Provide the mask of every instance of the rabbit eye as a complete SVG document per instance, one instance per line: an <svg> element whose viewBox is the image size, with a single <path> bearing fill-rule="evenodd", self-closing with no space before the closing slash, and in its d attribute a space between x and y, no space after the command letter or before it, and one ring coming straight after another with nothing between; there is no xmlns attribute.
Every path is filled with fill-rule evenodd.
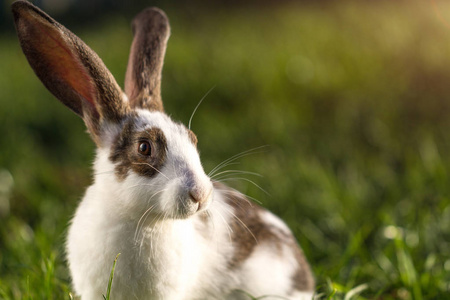
<svg viewBox="0 0 450 300"><path fill-rule="evenodd" d="M145 141L144 142L140 142L138 148L138 152L143 155L147 156L151 155L151 147L149 143L150 142Z"/></svg>

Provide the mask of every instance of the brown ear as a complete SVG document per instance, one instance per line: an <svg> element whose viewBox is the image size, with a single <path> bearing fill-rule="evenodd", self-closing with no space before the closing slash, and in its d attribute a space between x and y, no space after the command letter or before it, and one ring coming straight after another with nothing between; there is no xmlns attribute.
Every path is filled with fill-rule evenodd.
<svg viewBox="0 0 450 300"><path fill-rule="evenodd" d="M64 104L83 118L95 141L99 144L100 126L102 121L119 122L125 114L127 107L123 100L121 90L111 74L96 53L89 48L84 42L63 26L54 20L42 11L28 2L24 1L18 1L11 4L16 27L21 46L31 66L44 85Z"/></svg>
<svg viewBox="0 0 450 300"><path fill-rule="evenodd" d="M161 75L166 46L170 33L170 29L169 22L164 12L156 8L147 8L135 17L132 24L134 39L131 47L125 81L125 91L132 107L138 107L153 110L163 111L163 106L161 98Z"/></svg>

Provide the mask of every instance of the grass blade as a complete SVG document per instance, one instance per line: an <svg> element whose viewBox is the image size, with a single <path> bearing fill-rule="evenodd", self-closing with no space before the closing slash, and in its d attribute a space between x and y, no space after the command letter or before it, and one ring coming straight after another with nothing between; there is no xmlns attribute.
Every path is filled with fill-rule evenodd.
<svg viewBox="0 0 450 300"><path fill-rule="evenodd" d="M353 297L359 294L365 290L369 288L368 284L365 283L357 286L353 288L345 294L344 300L349 300Z"/></svg>
<svg viewBox="0 0 450 300"><path fill-rule="evenodd" d="M113 265L109 279L107 290L106 296L103 295L103 298L106 300L110 300L110 296L112 284L113 279L114 275L115 268L118 258L121 253L118 253L114 261Z"/></svg>

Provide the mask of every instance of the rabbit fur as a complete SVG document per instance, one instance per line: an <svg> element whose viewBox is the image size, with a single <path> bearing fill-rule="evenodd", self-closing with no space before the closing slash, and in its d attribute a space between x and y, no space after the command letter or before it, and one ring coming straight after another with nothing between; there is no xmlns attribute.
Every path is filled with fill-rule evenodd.
<svg viewBox="0 0 450 300"><path fill-rule="evenodd" d="M71 222L67 240L67 257L75 292L84 300L99 299L105 294L114 258L120 253L115 270L111 295L111 299L249 299L248 295L270 299L312 299L314 280L307 262L289 228L277 217L266 210L250 202L240 193L210 179L205 173L200 161L195 134L180 123L175 122L165 114L160 95L161 70L170 28L165 13L156 8L146 8L133 20L134 39L131 48L123 92L99 57L75 35L39 9L25 1L16 1L12 6L16 28L22 48L32 68L47 88L65 105L83 119L91 136L97 147L93 183L87 190Z"/></svg>

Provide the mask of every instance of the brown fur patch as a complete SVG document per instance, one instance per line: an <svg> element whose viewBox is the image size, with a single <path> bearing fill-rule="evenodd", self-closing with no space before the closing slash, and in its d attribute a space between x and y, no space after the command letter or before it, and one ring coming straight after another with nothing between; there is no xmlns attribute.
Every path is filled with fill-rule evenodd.
<svg viewBox="0 0 450 300"><path fill-rule="evenodd" d="M315 281L311 271L308 263L302 251L298 246L294 239L291 244L292 251L294 252L295 258L297 262L297 269L292 278L292 294L296 291L313 291L315 287Z"/></svg>
<svg viewBox="0 0 450 300"><path fill-rule="evenodd" d="M232 208L235 215L231 222L230 226L232 230L232 241L235 251L228 263L230 269L235 269L241 266L250 256L255 249L261 242L271 246L274 255L282 255L282 245L286 246L291 249L297 263L297 270L292 277L292 292L299 291L312 291L314 288L314 280L308 264L293 235L279 228L275 225L267 223L261 219L261 214L267 212L262 207L250 202L241 194L219 183L214 183L215 188L224 191L227 198L227 202Z"/></svg>
<svg viewBox="0 0 450 300"><path fill-rule="evenodd" d="M259 212L263 210L262 208L257 205L252 203L241 194L219 183L214 183L215 188L224 191L227 198L227 202L232 208L234 216L230 225L232 232L232 240L235 251L233 256L229 262L229 266L232 270L238 267L250 256L257 245L262 242L267 242L273 244L273 246L277 248L277 253L281 251L280 239L269 224L264 223L259 216Z"/></svg>
<svg viewBox="0 0 450 300"><path fill-rule="evenodd" d="M198 140L196 136L193 131L192 132L189 128L188 130L188 134L189 138L195 147L196 145L197 147Z"/></svg>
<svg viewBox="0 0 450 300"><path fill-rule="evenodd" d="M133 120L129 120L125 125L122 131L117 138L112 149L110 156L110 160L116 164L116 175L120 180L124 180L127 176L130 170L142 176L152 177L163 167L167 154L167 141L161 129L157 128L152 128L148 130L137 131L135 126ZM144 141L149 141L151 148L151 155L147 156L142 155L138 151L139 144Z"/></svg>

